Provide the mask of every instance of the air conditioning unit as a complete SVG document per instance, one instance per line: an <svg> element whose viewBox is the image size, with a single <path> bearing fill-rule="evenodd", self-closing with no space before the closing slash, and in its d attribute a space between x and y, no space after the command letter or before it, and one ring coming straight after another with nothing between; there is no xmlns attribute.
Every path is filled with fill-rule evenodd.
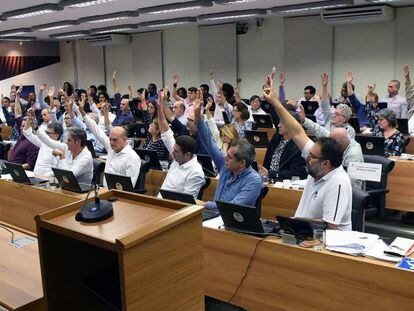
<svg viewBox="0 0 414 311"><path fill-rule="evenodd" d="M106 35L100 35L89 37L85 39L88 44L96 46L102 46L119 45L123 45L128 44L131 40L131 36L126 34L108 34Z"/></svg>
<svg viewBox="0 0 414 311"><path fill-rule="evenodd" d="M336 9L326 9L321 11L321 17L323 21L329 24L348 24L359 23L380 22L391 21L394 17L394 8L387 6L366 6L364 7L356 7Z"/></svg>

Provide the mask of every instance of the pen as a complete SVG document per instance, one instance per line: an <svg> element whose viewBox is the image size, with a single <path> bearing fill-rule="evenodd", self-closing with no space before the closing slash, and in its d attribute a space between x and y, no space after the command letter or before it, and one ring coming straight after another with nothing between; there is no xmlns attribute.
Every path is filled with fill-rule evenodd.
<svg viewBox="0 0 414 311"><path fill-rule="evenodd" d="M409 257L413 252L414 254L414 242L409 249L407 251L404 257Z"/></svg>

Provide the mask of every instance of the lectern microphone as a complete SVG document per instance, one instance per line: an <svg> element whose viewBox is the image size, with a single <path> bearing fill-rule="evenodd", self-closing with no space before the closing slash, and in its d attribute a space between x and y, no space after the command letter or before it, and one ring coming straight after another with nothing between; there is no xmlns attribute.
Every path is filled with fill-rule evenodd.
<svg viewBox="0 0 414 311"><path fill-rule="evenodd" d="M102 221L113 216L113 207L111 202L105 200L101 200L98 196L99 186L95 183L93 183L86 197L83 205L75 217L75 220L79 222L97 222ZM94 202L87 203L89 195L94 187L95 193Z"/></svg>

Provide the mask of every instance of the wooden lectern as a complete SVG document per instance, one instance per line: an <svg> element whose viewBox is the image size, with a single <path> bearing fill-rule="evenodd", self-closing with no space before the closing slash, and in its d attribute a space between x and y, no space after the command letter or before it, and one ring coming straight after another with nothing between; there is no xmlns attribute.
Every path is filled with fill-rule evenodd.
<svg viewBox="0 0 414 311"><path fill-rule="evenodd" d="M146 196L117 191L109 191L99 197L106 200L115 200L113 204L114 216L104 221L96 223L79 223L74 219L83 202L77 202L36 216L43 285L45 296L49 310L204 310L202 223L202 207L164 200Z"/></svg>

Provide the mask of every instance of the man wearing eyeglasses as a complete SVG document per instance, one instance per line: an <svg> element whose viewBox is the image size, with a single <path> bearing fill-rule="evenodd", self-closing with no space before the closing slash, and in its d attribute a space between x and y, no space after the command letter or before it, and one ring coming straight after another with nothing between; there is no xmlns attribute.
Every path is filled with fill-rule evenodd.
<svg viewBox="0 0 414 311"><path fill-rule="evenodd" d="M302 156L306 159L307 165L308 177L306 185L294 217L316 219L320 219L327 223L329 229L352 230L351 218L352 206L352 189L349 177L342 166L342 159L343 153L340 146L333 138L327 137L318 138L315 143L308 138L301 125L288 112L279 101L273 86L273 79L269 76L269 87L264 90L264 96L268 102L270 102L278 113L281 120L286 126L293 140L302 152Z"/></svg>

